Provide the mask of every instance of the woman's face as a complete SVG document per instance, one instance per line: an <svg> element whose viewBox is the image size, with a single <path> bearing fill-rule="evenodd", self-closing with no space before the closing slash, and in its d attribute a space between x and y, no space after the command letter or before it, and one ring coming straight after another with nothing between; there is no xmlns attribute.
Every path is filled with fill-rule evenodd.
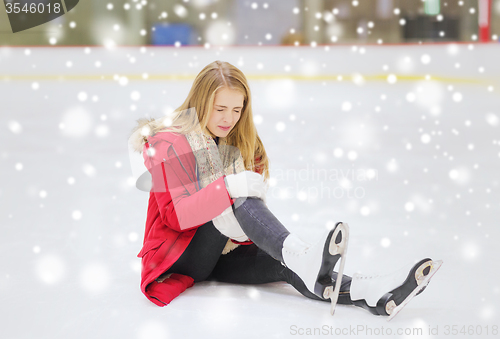
<svg viewBox="0 0 500 339"><path fill-rule="evenodd" d="M211 133L218 137L226 137L231 130L236 124L240 118L243 107L244 97L242 93L236 90L225 88L221 88L216 92L213 110L210 115L207 127Z"/></svg>

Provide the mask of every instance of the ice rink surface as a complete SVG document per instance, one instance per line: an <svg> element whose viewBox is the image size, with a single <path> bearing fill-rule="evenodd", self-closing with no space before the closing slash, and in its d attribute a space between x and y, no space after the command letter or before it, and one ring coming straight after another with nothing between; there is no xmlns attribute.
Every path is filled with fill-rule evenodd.
<svg viewBox="0 0 500 339"><path fill-rule="evenodd" d="M207 338L364 337L384 335L398 338L499 337L500 274L498 270L500 203L500 70L498 45L445 44L428 46L374 46L202 48L34 48L0 48L1 129L0 242L0 336L4 339L27 338ZM162 309L151 303L140 292L140 259L135 256L141 249L148 195L134 188L127 147L129 133L140 116L160 117L181 105L196 74L207 64L219 58L241 68L250 81L255 122L270 158L272 179L267 204L288 229L313 242L326 228L341 220L352 227L345 273L383 274L427 256L445 262L426 290L389 323L357 307L340 305L332 318L328 303L306 299L287 284L237 285L210 282L198 283Z"/></svg>

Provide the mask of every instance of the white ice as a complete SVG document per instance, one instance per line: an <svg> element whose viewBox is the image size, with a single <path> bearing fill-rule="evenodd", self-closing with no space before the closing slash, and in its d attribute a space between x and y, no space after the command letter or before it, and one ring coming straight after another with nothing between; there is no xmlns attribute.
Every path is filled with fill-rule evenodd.
<svg viewBox="0 0 500 339"><path fill-rule="evenodd" d="M259 338L339 335L361 337L392 332L391 337L449 337L456 329L462 337L477 337L498 332L500 279L498 270L500 203L499 185L500 153L500 70L498 45L439 44L430 46L351 46L319 47L159 48L0 48L0 85L2 104L0 119L0 225L0 313L2 338L220 338L224 337ZM287 284L241 285L207 282L195 284L163 309L152 304L140 292L140 260L136 257L142 243L148 195L134 188L126 143L135 120L145 116L160 117L178 107L186 97L194 77L206 64L218 59L228 61L241 68L249 78L257 127L271 161L271 184L267 204L285 226L311 242L336 221L345 221L352 227L345 273L383 273L427 256L445 262L426 290L390 322L353 306L339 306L331 318L328 303L306 299Z"/></svg>

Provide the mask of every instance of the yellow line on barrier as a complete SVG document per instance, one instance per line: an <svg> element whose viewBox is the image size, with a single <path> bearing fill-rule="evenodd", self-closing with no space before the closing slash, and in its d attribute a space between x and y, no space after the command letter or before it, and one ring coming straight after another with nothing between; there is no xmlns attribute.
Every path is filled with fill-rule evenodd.
<svg viewBox="0 0 500 339"><path fill-rule="evenodd" d="M73 75L69 74L63 75L35 75L6 75L0 76L0 80L7 81L107 81L117 81L121 78L124 77L131 81L165 80L169 81L176 80L194 80L196 75L174 74L148 74L146 77L141 74L130 74L126 75L122 74L114 75L83 75L79 74ZM333 81L337 82L344 81L355 81L356 75L301 75L271 74L261 75L253 74L246 77L251 80L284 80L286 79L298 81ZM435 76L430 75L429 80L450 83L487 84L486 79L458 78ZM428 75L395 75L398 82L401 81L410 82L427 80ZM388 75L383 75L361 75L363 81L376 81L387 82Z"/></svg>

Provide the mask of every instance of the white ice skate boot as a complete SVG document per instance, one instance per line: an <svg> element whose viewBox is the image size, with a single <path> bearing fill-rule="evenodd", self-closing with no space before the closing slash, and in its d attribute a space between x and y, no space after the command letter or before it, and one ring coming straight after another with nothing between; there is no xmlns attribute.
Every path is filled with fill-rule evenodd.
<svg viewBox="0 0 500 339"><path fill-rule="evenodd" d="M350 290L350 297L354 305L362 307L376 315L389 315L389 321L416 295L422 292L428 284L430 279L441 266L442 261L435 261L427 258L410 267L404 267L390 274L384 275L365 276L360 274L354 274L352 278Z"/></svg>
<svg viewBox="0 0 500 339"><path fill-rule="evenodd" d="M303 241L294 234L290 234L285 240L283 244L282 253L284 264L301 278L308 290L325 299L331 298L331 314L333 315L339 292L341 285L349 234L349 229L347 224L339 222L332 230L325 232L317 244L312 245ZM334 267L340 258L337 282L332 278Z"/></svg>

